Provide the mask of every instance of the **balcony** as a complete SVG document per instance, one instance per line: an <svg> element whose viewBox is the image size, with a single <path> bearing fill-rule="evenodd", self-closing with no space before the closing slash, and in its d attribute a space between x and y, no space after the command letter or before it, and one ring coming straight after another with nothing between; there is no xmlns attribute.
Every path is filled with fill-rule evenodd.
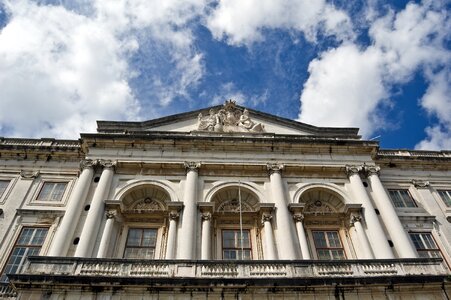
<svg viewBox="0 0 451 300"><path fill-rule="evenodd" d="M163 287L188 286L199 288L228 286L232 288L240 286L252 287L275 286L293 287L298 286L333 284L351 285L372 283L439 283L445 280L449 272L442 259L426 259L361 260L325 261L302 260L292 261L218 261L170 260L141 260L53 257L30 257L20 274L9 275L12 284L17 290L30 288L37 289L54 288L59 286L63 289L69 286L102 286L102 289L123 286L145 286L155 288Z"/></svg>

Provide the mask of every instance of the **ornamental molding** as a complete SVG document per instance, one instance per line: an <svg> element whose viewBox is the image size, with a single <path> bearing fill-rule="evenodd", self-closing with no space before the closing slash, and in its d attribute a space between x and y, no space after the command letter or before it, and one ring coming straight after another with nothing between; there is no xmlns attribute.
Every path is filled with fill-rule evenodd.
<svg viewBox="0 0 451 300"><path fill-rule="evenodd" d="M197 129L198 131L217 132L243 132L260 133L265 132L264 125L260 123L253 121L249 115L249 111L245 108L243 111L236 106L236 101L232 100L227 100L222 108L217 111L210 108L208 116L204 116L199 112L198 118Z"/></svg>
<svg viewBox="0 0 451 300"><path fill-rule="evenodd" d="M231 199L233 200L229 200L222 202L219 206L218 204L217 212L231 212L235 213L244 212L255 212L256 210L250 205L244 201L242 201L240 206L240 202L236 199Z"/></svg>
<svg viewBox="0 0 451 300"><path fill-rule="evenodd" d="M362 218L361 215L353 214L351 214L350 219L350 226L355 226L353 225L357 222L361 222L360 223L362 222Z"/></svg>
<svg viewBox="0 0 451 300"><path fill-rule="evenodd" d="M169 219L172 220L176 220L178 219L180 215L179 212L175 211L170 211L168 214Z"/></svg>
<svg viewBox="0 0 451 300"><path fill-rule="evenodd" d="M429 181L419 180L414 179L410 182L414 185L415 188L428 188L430 186L430 182Z"/></svg>
<svg viewBox="0 0 451 300"><path fill-rule="evenodd" d="M20 177L23 179L33 179L37 178L40 174L40 171L33 171L25 170L21 170L20 173Z"/></svg>
<svg viewBox="0 0 451 300"><path fill-rule="evenodd" d="M133 210L154 211L162 211L164 210L164 206L158 201L154 199L148 198L146 198L142 200L133 205L132 208Z"/></svg>

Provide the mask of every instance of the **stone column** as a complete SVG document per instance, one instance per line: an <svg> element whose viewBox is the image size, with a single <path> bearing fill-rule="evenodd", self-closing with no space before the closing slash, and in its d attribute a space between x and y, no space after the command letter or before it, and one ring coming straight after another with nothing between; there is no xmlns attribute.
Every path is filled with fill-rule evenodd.
<svg viewBox="0 0 451 300"><path fill-rule="evenodd" d="M98 230L104 211L104 201L107 196L110 189L114 173L114 169L115 163L108 161L100 161L100 163L103 167L103 170L92 200L90 208L81 234L79 243L74 256L77 257L91 257L96 238L98 234Z"/></svg>
<svg viewBox="0 0 451 300"><path fill-rule="evenodd" d="M301 250L302 258L307 260L311 259L308 243L303 224L304 216L303 214L299 213L295 213L293 216L295 223L298 237Z"/></svg>
<svg viewBox="0 0 451 300"><path fill-rule="evenodd" d="M106 221L101 240L97 254L97 258L103 258L107 257L109 246L110 243L113 230L116 216L117 216L117 211L113 210L111 210L106 212L105 217L106 215Z"/></svg>
<svg viewBox="0 0 451 300"><path fill-rule="evenodd" d="M297 259L297 253L294 241L294 231L293 224L291 220L291 215L288 209L288 204L285 198L284 188L281 173L284 166L277 164L268 164L267 167L269 172L272 198L276 208L276 218L277 230L275 231L276 235L277 245L279 250L279 259L286 259L288 260Z"/></svg>
<svg viewBox="0 0 451 300"><path fill-rule="evenodd" d="M365 170L371 185L376 203L386 227L390 231L390 235L394 243L396 250L401 258L414 258L418 257L416 250L413 246L408 235L404 229L392 203L381 182L378 175L380 168L376 166L365 166Z"/></svg>
<svg viewBox="0 0 451 300"><path fill-rule="evenodd" d="M166 259L174 259L175 257L176 241L177 221L178 217L179 219L179 213L176 211L171 211L168 216L169 218L169 224L168 235L166 253Z"/></svg>
<svg viewBox="0 0 451 300"><path fill-rule="evenodd" d="M360 215L354 215L351 215L351 226L355 227L356 234L358 238L360 247L361 247L362 251L363 259L374 259L374 256L371 249L368 239L366 235L363 227L361 223L362 219Z"/></svg>
<svg viewBox="0 0 451 300"><path fill-rule="evenodd" d="M265 248L264 246L265 252L265 260L276 260L277 256L275 246L273 235L273 229L271 223L272 215L269 213L263 213L262 216L262 224L264 229L265 235Z"/></svg>
<svg viewBox="0 0 451 300"><path fill-rule="evenodd" d="M82 211L82 206L86 199L94 173L94 168L95 162L91 160L83 160L80 165L81 169L81 173L70 196L64 216L60 225L57 229L49 250L47 256L65 256L72 241L73 236Z"/></svg>
<svg viewBox="0 0 451 300"><path fill-rule="evenodd" d="M392 259L394 256L380 222L376 213L373 205L364 187L359 174L362 170L362 166L346 166L346 171L349 178L352 190L356 201L362 203L363 211L363 215L366 222L368 232L373 252L378 259Z"/></svg>
<svg viewBox="0 0 451 300"><path fill-rule="evenodd" d="M191 162L184 162L187 172L184 193L184 197L183 201L184 207L181 223L180 238L180 244L178 248L178 259L196 259L194 251L196 243L196 231L197 205L196 201L197 197L198 171L201 163Z"/></svg>
<svg viewBox="0 0 451 300"><path fill-rule="evenodd" d="M209 212L203 212L201 216L202 220L202 233L201 248L201 259L204 260L210 260L211 258L211 222L212 214Z"/></svg>

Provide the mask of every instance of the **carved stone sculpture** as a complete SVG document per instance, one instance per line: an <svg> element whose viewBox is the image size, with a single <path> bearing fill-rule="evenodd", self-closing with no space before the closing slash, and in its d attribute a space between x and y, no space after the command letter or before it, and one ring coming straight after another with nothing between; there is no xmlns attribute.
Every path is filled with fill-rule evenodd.
<svg viewBox="0 0 451 300"><path fill-rule="evenodd" d="M250 117L247 108L243 111L236 107L235 101L229 100L224 104L223 108L216 112L210 108L209 115L204 117L201 113L198 116L198 131L223 132L264 132L264 125L253 121Z"/></svg>

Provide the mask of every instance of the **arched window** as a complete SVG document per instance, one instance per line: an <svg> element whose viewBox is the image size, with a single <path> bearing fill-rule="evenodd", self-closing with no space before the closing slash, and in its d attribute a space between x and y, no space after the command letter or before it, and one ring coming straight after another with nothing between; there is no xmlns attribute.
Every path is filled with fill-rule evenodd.
<svg viewBox="0 0 451 300"><path fill-rule="evenodd" d="M107 212L115 211L116 217L117 236L115 250L105 255L133 259L158 259L165 258L167 251L166 247L168 236L168 229L170 222L170 218L174 216L173 212L181 209L182 204L174 205L168 193L160 186L149 184L145 184L136 187L125 193L119 201L111 201L107 202ZM103 250L99 248L99 253Z"/></svg>
<svg viewBox="0 0 451 300"><path fill-rule="evenodd" d="M324 188L311 188L303 193L300 197L299 203L302 204L302 209L304 228L307 234L308 240L310 247L310 256L315 259L326 260L339 260L354 256L352 250L349 246L348 240L347 229L349 222L349 212L343 198L335 192Z"/></svg>
<svg viewBox="0 0 451 300"><path fill-rule="evenodd" d="M213 250L213 259L235 260L249 260L262 258L262 247L260 237L259 221L261 216L260 213L260 206L258 198L253 192L246 188L241 186L235 186L222 189L213 196L211 201L214 206L213 217L213 236L212 240Z"/></svg>

